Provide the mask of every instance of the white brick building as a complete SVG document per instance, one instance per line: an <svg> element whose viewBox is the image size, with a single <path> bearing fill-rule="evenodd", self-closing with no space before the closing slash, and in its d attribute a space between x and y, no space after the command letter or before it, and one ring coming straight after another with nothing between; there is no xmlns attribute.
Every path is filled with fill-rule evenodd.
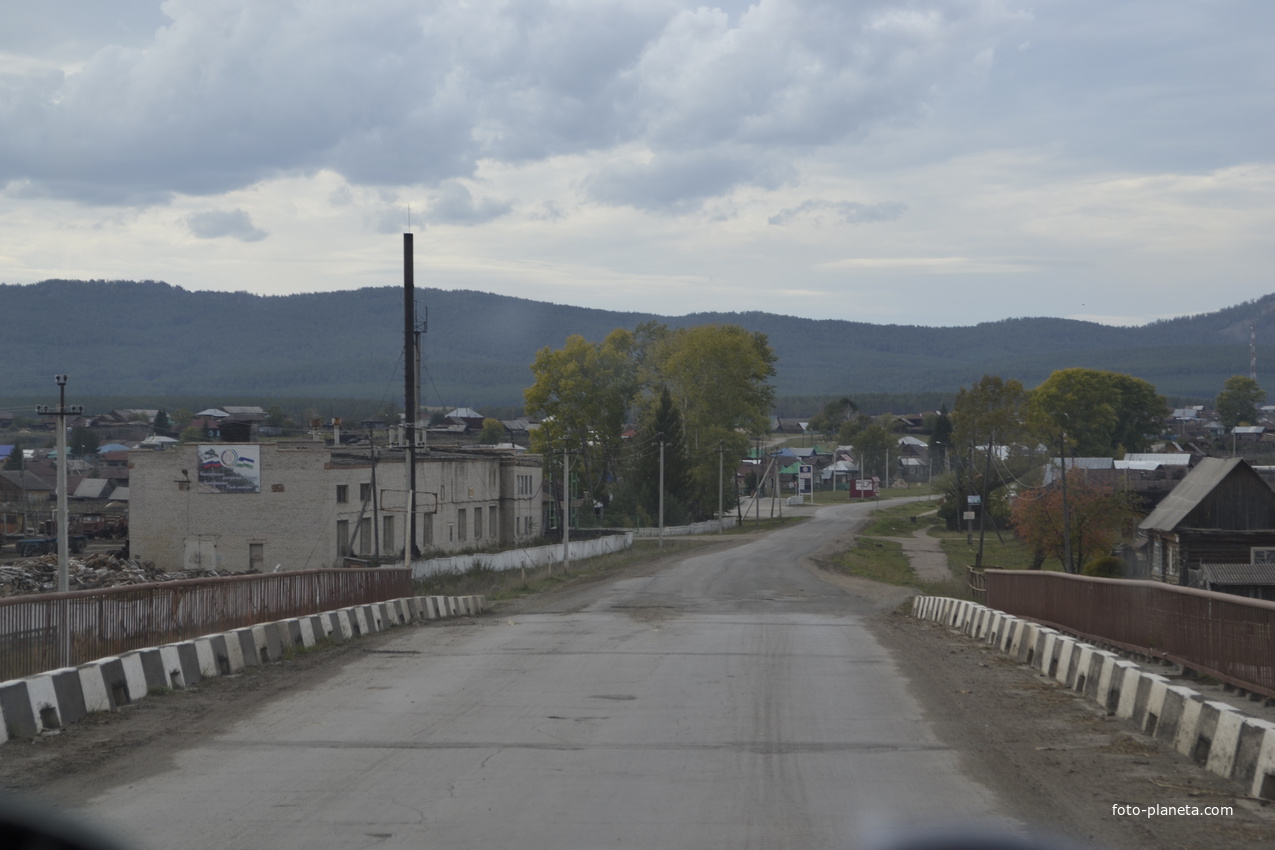
<svg viewBox="0 0 1275 850"><path fill-rule="evenodd" d="M295 441L279 443L183 445L161 451L130 452L130 543L132 556L154 562L163 569L212 568L234 571L323 568L343 565L347 557L402 562L407 517L404 451L377 447L375 461L367 448L332 448L320 442ZM524 545L542 533L541 457L418 450L417 459L417 545L421 552L443 554ZM217 457L238 458L244 475L221 471ZM234 486L223 486L210 469L234 479Z"/></svg>

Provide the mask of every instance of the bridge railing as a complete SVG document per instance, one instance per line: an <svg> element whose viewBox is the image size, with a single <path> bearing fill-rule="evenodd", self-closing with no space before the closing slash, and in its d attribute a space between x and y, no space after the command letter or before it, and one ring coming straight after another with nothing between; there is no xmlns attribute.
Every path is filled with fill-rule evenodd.
<svg viewBox="0 0 1275 850"><path fill-rule="evenodd" d="M1252 692L1275 698L1275 602L1148 581L1094 578L1053 572L989 570L984 573L988 607L1055 627L1091 640L1176 663Z"/></svg>

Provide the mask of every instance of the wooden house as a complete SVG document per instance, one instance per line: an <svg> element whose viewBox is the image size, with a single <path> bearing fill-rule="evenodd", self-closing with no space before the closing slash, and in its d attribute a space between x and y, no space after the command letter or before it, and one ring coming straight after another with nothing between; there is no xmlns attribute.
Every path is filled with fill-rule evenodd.
<svg viewBox="0 0 1275 850"><path fill-rule="evenodd" d="M1187 586L1203 564L1261 563L1275 554L1275 492L1243 458L1203 458L1139 525L1139 533L1145 537L1150 579Z"/></svg>

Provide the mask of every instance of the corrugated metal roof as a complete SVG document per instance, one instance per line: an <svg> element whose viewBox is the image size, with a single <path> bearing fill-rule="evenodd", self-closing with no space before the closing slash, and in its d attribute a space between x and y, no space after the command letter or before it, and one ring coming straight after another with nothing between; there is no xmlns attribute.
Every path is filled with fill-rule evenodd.
<svg viewBox="0 0 1275 850"><path fill-rule="evenodd" d="M1190 466L1191 457L1190 453L1169 453L1127 453L1122 460L1129 462L1153 462L1167 466Z"/></svg>
<svg viewBox="0 0 1275 850"><path fill-rule="evenodd" d="M1240 464L1244 463L1242 458L1223 459L1206 457L1202 459L1139 525L1142 530L1171 530L1176 527Z"/></svg>
<svg viewBox="0 0 1275 850"><path fill-rule="evenodd" d="M1200 569L1205 585L1275 585L1275 564L1251 564L1247 563L1219 564L1202 563Z"/></svg>

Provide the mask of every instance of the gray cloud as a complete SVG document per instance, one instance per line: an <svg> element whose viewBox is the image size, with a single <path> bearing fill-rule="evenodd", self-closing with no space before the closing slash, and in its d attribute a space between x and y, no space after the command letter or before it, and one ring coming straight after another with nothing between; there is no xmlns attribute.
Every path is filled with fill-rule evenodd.
<svg viewBox="0 0 1275 850"><path fill-rule="evenodd" d="M230 238L245 242L254 242L264 240L268 234L253 224L249 215L240 208L229 211L207 211L190 214L183 219L193 236L201 239Z"/></svg>
<svg viewBox="0 0 1275 850"><path fill-rule="evenodd" d="M707 199L725 194L740 185L751 185L774 189L792 180L796 173L789 164L746 153L704 151L659 155L649 162L617 164L588 176L582 184L587 196L597 202L616 205L626 205L648 211L678 212L696 208Z"/></svg>
<svg viewBox="0 0 1275 850"><path fill-rule="evenodd" d="M446 181L431 198L423 218L427 223L436 224L477 225L496 219L508 213L512 208L509 203L486 198L476 201L467 187L456 181Z"/></svg>
<svg viewBox="0 0 1275 850"><path fill-rule="evenodd" d="M997 145L1064 143L1090 158L1139 167L1149 160L1239 161L1267 156L1275 134L1265 81L1275 69L1268 47L1275 5L1091 0L1035 5L1029 15L1012 0L954 4L876 0L834 5L818 0L721 1L716 8L677 0L600 0L579 4L524 2L498 8L455 1L375 0L360 4L266 4L244 0L169 0L159 3L57 0L55 5L28 6L0 39L2 55L55 60L74 70L0 68L0 184L9 192L103 204L153 205L179 193L211 196L278 176L332 169L357 186L440 186L475 174L479 162L515 163L634 147L654 154L651 166L613 166L589 177L586 188L593 201L675 211L740 186L785 183L777 163L868 140L880 130L924 123L935 128L914 150L929 157ZM438 201L456 223L496 212L459 201L444 188Z"/></svg>
<svg viewBox="0 0 1275 850"><path fill-rule="evenodd" d="M824 214L829 214L840 223L851 224L878 223L899 220L907 210L906 204L890 201L871 204L856 202L834 202L823 200L808 200L796 207L783 210L768 219L770 225L782 226L804 219L822 220Z"/></svg>

